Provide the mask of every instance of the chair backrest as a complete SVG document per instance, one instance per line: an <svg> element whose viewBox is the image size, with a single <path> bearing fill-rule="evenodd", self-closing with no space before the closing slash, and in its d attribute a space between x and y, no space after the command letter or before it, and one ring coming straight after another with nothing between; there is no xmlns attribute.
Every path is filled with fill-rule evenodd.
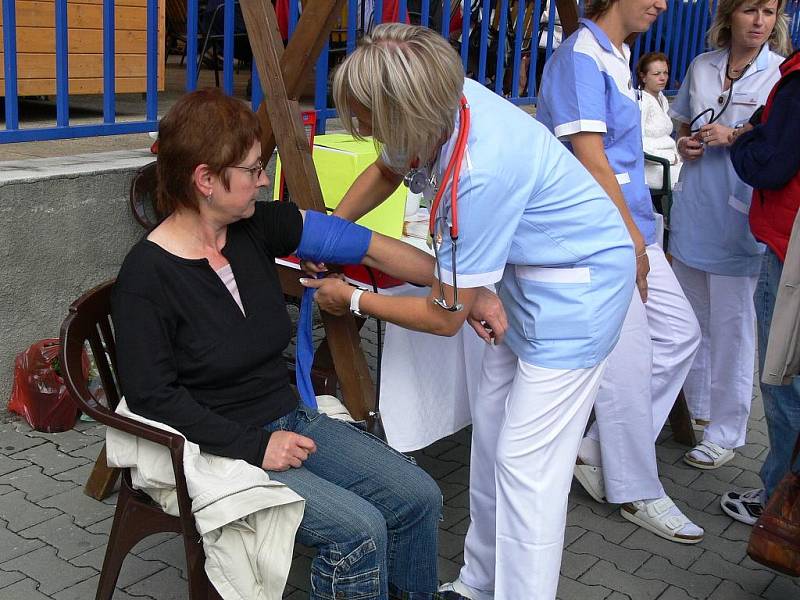
<svg viewBox="0 0 800 600"><path fill-rule="evenodd" d="M113 279L100 285L85 293L69 307L69 313L61 328L61 363L65 380L81 410L101 422L106 422L118 405L120 397L116 365L116 349L110 311L110 299ZM89 378L85 375L83 363L87 344L100 378L106 402L101 402L97 394L89 390Z"/></svg>
<svg viewBox="0 0 800 600"><path fill-rule="evenodd" d="M129 201L131 212L138 223L144 228L149 230L155 227L163 218L156 209L157 177L156 160L137 170L131 182L129 193Z"/></svg>

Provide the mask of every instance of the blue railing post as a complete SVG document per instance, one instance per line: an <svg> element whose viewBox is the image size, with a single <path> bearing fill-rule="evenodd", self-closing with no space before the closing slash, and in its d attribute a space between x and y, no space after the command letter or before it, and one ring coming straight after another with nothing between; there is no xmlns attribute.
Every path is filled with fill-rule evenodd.
<svg viewBox="0 0 800 600"><path fill-rule="evenodd" d="M198 0L187 0L187 18L186 51L186 90L191 91L195 90L197 85L198 73L197 55L198 53L198 12L199 14Z"/></svg>
<svg viewBox="0 0 800 600"><path fill-rule="evenodd" d="M462 0L462 17L461 40L461 59L465 70L467 69L469 56L469 40L471 24L471 8L469 0Z"/></svg>
<svg viewBox="0 0 800 600"><path fill-rule="evenodd" d="M326 125L328 111L327 100L327 85L328 81L327 74L328 71L330 43L328 38L325 42L316 64L315 93L315 109L317 112L317 119L316 132L320 134L324 134Z"/></svg>
<svg viewBox="0 0 800 600"><path fill-rule="evenodd" d="M235 14L234 7L234 0L224 0L223 33L223 88L226 94L230 95L233 94L233 71L234 49L234 18Z"/></svg>
<svg viewBox="0 0 800 600"><path fill-rule="evenodd" d="M16 38L16 23L15 2L5 0L2 2L3 18L4 52L4 68L5 90L4 102L6 123L6 130L15 130L19 128L18 113L17 63Z"/></svg>
<svg viewBox="0 0 800 600"><path fill-rule="evenodd" d="M425 27L429 27L430 13L430 0L422 0L421 7L421 25Z"/></svg>
<svg viewBox="0 0 800 600"><path fill-rule="evenodd" d="M495 66L495 83L494 88L496 93L503 95L503 88L505 68L505 45L508 21L508 0L499 0L500 19L497 43L497 54Z"/></svg>
<svg viewBox="0 0 800 600"><path fill-rule="evenodd" d="M103 74L104 80L103 103L103 119L105 123L111 123L115 122L115 42L115 4L114 0L103 0Z"/></svg>
<svg viewBox="0 0 800 600"><path fill-rule="evenodd" d="M147 74L146 97L146 120L154 122L157 120L158 107L157 84L159 55L158 46L158 0L147 0Z"/></svg>
<svg viewBox="0 0 800 600"><path fill-rule="evenodd" d="M486 83L486 66L488 42L488 29L491 18L491 7L490 0L483 0L480 17L480 33L479 56L478 82L482 84Z"/></svg>
<svg viewBox="0 0 800 600"><path fill-rule="evenodd" d="M56 96L57 126L66 128L69 124L69 88L68 48L67 11L67 0L56 0L55 5L56 70Z"/></svg>

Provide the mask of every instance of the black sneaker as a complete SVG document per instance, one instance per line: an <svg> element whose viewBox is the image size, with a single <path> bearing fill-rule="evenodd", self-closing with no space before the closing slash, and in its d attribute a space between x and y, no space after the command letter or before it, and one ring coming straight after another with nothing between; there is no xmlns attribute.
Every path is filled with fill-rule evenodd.
<svg viewBox="0 0 800 600"><path fill-rule="evenodd" d="M447 591L441 592L434 593L433 600L468 600L467 598L454 591Z"/></svg>
<svg viewBox="0 0 800 600"><path fill-rule="evenodd" d="M738 521L752 526L762 514L764 506L763 501L764 491L763 487L758 489L752 489L741 493L733 491L727 493L722 496L720 500L720 504L723 511L732 518Z"/></svg>

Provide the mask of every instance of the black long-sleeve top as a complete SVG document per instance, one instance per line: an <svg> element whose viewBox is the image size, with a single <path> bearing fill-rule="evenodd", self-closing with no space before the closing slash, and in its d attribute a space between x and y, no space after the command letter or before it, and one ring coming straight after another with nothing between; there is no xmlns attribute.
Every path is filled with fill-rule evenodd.
<svg viewBox="0 0 800 600"><path fill-rule="evenodd" d="M177 257L145 238L135 245L125 259L113 290L112 307L121 387L130 408L137 414L170 425L210 454L243 459L260 467L269 437L262 426L290 412L299 403L290 383L282 354L290 340L291 326L273 258L290 254L298 247L302 231L302 217L297 207L292 203L258 202L253 216L228 226L226 244L222 251L234 273L245 314L206 259L192 260Z"/></svg>
<svg viewBox="0 0 800 600"><path fill-rule="evenodd" d="M768 119L765 123L756 125L753 130L741 135L731 147L730 152L732 163L736 172L743 181L757 189L781 189L800 169L800 72L785 80L776 93Z"/></svg>

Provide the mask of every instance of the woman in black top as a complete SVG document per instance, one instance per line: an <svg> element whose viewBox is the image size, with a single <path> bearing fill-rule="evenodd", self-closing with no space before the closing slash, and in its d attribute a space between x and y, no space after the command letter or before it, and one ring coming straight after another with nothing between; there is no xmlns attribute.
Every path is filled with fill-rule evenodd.
<svg viewBox="0 0 800 600"><path fill-rule="evenodd" d="M319 550L312 564L312 599L337 597L387 599L389 591L412 600L436 597L437 532L442 497L435 481L401 454L347 424L329 418L301 404L290 384L282 354L290 339L290 323L273 259L299 248L306 214L291 203L255 202L259 188L269 184L261 163L260 130L256 116L242 103L213 90L187 94L172 107L159 126L158 205L167 218L128 253L111 297L122 388L131 411L179 430L205 452L246 461L263 468L307 500L297 540ZM363 262L414 282L427 284L433 275L432 259L404 243L373 235Z"/></svg>

